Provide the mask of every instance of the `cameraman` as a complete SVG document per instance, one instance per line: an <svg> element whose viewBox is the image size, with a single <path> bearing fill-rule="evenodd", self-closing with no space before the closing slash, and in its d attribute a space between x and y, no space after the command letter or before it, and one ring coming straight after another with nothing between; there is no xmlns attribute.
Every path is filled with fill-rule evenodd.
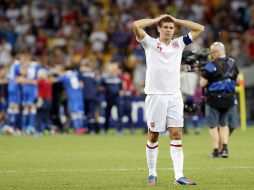
<svg viewBox="0 0 254 190"><path fill-rule="evenodd" d="M219 143L221 140L222 146L222 150L221 155L224 159L228 157L228 144L229 130L228 126L230 117L229 116L231 112L234 108L235 100L235 91L236 79L239 72L236 64L234 59L226 56L225 49L224 45L220 42L216 42L211 45L210 50L211 55L214 60L206 64L203 69L201 74L200 81L200 87L206 87L206 115L207 123L209 127L209 133L212 140L213 152L210 157L213 158L219 157Z"/></svg>

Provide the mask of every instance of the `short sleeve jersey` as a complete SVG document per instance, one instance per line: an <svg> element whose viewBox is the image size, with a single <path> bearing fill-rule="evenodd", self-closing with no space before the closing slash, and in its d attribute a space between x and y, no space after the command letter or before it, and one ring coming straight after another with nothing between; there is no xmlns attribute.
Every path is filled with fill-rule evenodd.
<svg viewBox="0 0 254 190"><path fill-rule="evenodd" d="M172 94L180 89L180 68L182 56L182 53L186 45L190 44L192 41L192 37L190 32L187 35L174 39L167 45L159 40L159 38L155 39L146 34L146 36L140 42L145 50L147 67L146 73L145 88L144 90L146 94Z"/></svg>
<svg viewBox="0 0 254 190"><path fill-rule="evenodd" d="M68 70L70 71L66 71L65 75L58 77L57 80L58 82L62 82L64 84L67 94L69 100L76 99L78 95L79 96L82 96L79 94L82 94L82 89L81 91L78 75L78 73L74 71Z"/></svg>
<svg viewBox="0 0 254 190"><path fill-rule="evenodd" d="M13 64L11 65L10 69L9 80L11 81L15 81L16 78L20 75L21 65L19 60L15 60Z"/></svg>

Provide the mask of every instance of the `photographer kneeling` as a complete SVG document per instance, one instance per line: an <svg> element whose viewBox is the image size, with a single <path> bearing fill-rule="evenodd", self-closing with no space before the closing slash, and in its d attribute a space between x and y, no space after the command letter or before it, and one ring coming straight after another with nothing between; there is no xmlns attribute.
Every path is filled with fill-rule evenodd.
<svg viewBox="0 0 254 190"><path fill-rule="evenodd" d="M209 127L209 133L212 140L213 152L210 157L213 158L219 157L219 144L221 141L222 145L221 155L224 159L228 157L228 144L229 130L228 126L229 120L229 115L234 107L235 101L235 91L236 79L239 72L236 64L234 59L226 56L225 49L224 45L220 42L216 42L211 45L210 50L211 55L214 60L206 64L202 70L200 81L200 87L206 87L206 110L206 117L207 123Z"/></svg>

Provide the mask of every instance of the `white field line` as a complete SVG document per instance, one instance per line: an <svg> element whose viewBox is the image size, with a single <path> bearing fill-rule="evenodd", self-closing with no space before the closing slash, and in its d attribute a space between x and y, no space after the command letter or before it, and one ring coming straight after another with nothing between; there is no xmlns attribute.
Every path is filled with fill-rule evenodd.
<svg viewBox="0 0 254 190"><path fill-rule="evenodd" d="M103 169L35 169L17 170L0 170L0 174L7 173L75 173L94 172L122 172L141 171L145 171L148 169L144 168L111 168L105 169L107 168ZM184 170L228 170L235 169L233 170L249 169L253 170L254 168L254 166L235 166L231 167L221 167L217 168L213 167L194 167L184 168ZM173 170L173 168L157 168L157 170Z"/></svg>

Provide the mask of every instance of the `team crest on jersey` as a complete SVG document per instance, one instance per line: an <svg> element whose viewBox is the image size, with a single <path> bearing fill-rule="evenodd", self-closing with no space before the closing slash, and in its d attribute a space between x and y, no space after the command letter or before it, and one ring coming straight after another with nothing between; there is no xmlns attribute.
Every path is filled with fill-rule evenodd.
<svg viewBox="0 0 254 190"><path fill-rule="evenodd" d="M160 43L157 44L157 50L158 48L161 53L162 49L162 48Z"/></svg>
<svg viewBox="0 0 254 190"><path fill-rule="evenodd" d="M155 127L155 122L150 122L150 127L153 128Z"/></svg>
<svg viewBox="0 0 254 190"><path fill-rule="evenodd" d="M173 48L179 48L180 46L178 41L173 41L171 45L172 45Z"/></svg>

